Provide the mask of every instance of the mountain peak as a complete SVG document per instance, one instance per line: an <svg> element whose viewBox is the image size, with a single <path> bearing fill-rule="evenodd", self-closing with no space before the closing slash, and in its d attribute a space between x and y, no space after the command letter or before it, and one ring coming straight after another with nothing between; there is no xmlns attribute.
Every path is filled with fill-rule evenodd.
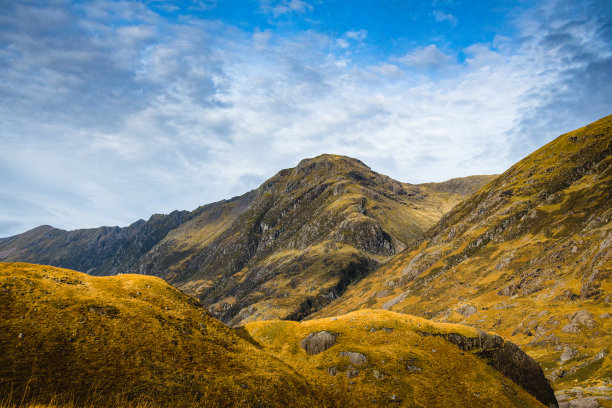
<svg viewBox="0 0 612 408"><path fill-rule="evenodd" d="M328 154L322 154L312 158L307 158L300 161L296 168L298 170L321 168L363 168L371 171L371 169L361 161L357 159L342 155Z"/></svg>

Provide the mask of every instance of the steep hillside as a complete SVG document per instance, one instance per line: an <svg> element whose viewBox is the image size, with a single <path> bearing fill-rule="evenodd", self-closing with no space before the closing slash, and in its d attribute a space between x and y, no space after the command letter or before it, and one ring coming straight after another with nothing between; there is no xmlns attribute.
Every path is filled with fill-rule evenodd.
<svg viewBox="0 0 612 408"><path fill-rule="evenodd" d="M556 406L555 398L538 365L516 347L498 337L457 325L435 324L423 319L381 311L364 311L334 318L300 323L276 321L252 323L241 329L231 329L210 316L199 303L157 278L139 275L95 277L69 270L37 265L0 263L0 407L33 405L111 407L182 407L258 407L366 407L384 406L427 407L465 406L482 407L531 407Z"/></svg>
<svg viewBox="0 0 612 408"><path fill-rule="evenodd" d="M113 277L94 277L73 271L38 265L0 263L0 405L11 406L10 401L48 402L53 399L57 405L70 402L78 406L126 406L138 403L147 406L277 406L318 406L326 403L326 389L314 387L287 365L237 336L234 331L210 316L199 303L157 278L139 275L125 275Z"/></svg>
<svg viewBox="0 0 612 408"><path fill-rule="evenodd" d="M447 214L424 237L365 279L349 288L343 297L313 316L330 316L366 307L379 308L419 315L441 321L460 322L496 332L514 341L542 363L549 378L562 388L576 385L604 387L602 392L610 393L612 337L611 300L612 278L612 115L590 125L559 137L515 165Z"/></svg>
<svg viewBox="0 0 612 408"><path fill-rule="evenodd" d="M303 161L295 168L283 170L260 186L248 209L235 220L232 225L207 246L191 257L169 265L163 261L167 255L154 248L141 263L139 271L163 277L176 286L199 297L221 320L235 324L260 319L299 319L313 312L341 294L349 283L357 280L417 239L445 213L464 197L453 191L438 191L432 186L423 186L401 183L374 172L360 161L343 156L324 155ZM472 184L481 185L485 178L475 178Z"/></svg>

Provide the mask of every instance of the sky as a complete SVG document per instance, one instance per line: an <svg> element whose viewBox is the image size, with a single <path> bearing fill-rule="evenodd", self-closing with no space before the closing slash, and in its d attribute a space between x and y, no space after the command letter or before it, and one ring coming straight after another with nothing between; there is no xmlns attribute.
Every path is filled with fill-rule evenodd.
<svg viewBox="0 0 612 408"><path fill-rule="evenodd" d="M255 188L283 168L294 167L302 159L327 152L359 158L374 170L404 182L419 183L477 174L497 174L553 138L612 113L612 3L608 0L496 0L194 0L190 1L30 0L0 0L0 238L46 224L65 229L128 224L154 214L186 209L238 195Z"/></svg>

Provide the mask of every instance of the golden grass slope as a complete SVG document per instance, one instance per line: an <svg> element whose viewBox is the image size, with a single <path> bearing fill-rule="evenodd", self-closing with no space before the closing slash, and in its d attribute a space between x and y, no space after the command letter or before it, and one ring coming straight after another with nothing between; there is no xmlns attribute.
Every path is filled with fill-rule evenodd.
<svg viewBox="0 0 612 408"><path fill-rule="evenodd" d="M278 356L312 381L332 383L336 387L349 393L353 402L358 406L449 407L453 406L476 407L543 406L521 388L470 353L464 352L442 338L422 335L423 332L434 334L457 333L467 337L479 337L475 329L463 326L446 324L436 324L421 318L378 310L362 310L341 316L300 322L282 321L261 321L249 323L244 327L249 335L267 351ZM327 350L315 355L307 355L299 344L310 334L324 330L337 335L337 343ZM349 353L360 353L362 357Z"/></svg>
<svg viewBox="0 0 612 408"><path fill-rule="evenodd" d="M542 407L533 397L469 352L464 352L442 338L422 334L458 333L468 337L479 335L473 328L430 322L420 318L382 311L362 311L339 317L299 323L282 321L255 322L235 331L213 318L195 301L158 278L136 275L122 275L114 277L94 277L69 270L37 265L0 263L0 406L107 407L260 407L341 407L387 406L422 407L471 406L478 407ZM309 355L300 347L301 341L311 333L320 330L331 331L338 335L336 344L320 354ZM343 351L361 352L368 360L351 368L351 357L339 355ZM330 375L329 367L335 367L337 375Z"/></svg>
<svg viewBox="0 0 612 408"><path fill-rule="evenodd" d="M548 376L560 389L575 386L604 387L604 393L610 394L612 335L611 300L612 278L612 115L590 125L561 136L527 157L499 176L451 211L418 242L360 282L350 287L343 297L312 317L331 316L366 307L385 309L414 314L440 321L457 322L496 332L518 344L542 363Z"/></svg>
<svg viewBox="0 0 612 408"><path fill-rule="evenodd" d="M166 406L317 406L325 403L325 390L316 390L288 366L238 337L234 331L213 318L195 301L158 278L136 275L127 275L99 278L68 270L38 265L2 263L0 267L0 392L6 406L22 401L45 403L54 398L57 404L68 403L95 406L133 405Z"/></svg>

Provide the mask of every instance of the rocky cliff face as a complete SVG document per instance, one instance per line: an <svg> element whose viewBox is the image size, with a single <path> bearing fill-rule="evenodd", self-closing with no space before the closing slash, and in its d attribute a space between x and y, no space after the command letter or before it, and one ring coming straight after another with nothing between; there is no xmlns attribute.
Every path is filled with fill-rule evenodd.
<svg viewBox="0 0 612 408"><path fill-rule="evenodd" d="M335 315L364 307L375 307L415 314L444 321L465 323L502 334L537 357L548 377L560 384L594 381L609 376L611 363L606 358L611 344L612 320L605 313L610 309L612 284L612 131L612 115L590 125L559 137L515 165L449 212L425 236L367 278L349 289L344 297L327 308L319 315Z"/></svg>

